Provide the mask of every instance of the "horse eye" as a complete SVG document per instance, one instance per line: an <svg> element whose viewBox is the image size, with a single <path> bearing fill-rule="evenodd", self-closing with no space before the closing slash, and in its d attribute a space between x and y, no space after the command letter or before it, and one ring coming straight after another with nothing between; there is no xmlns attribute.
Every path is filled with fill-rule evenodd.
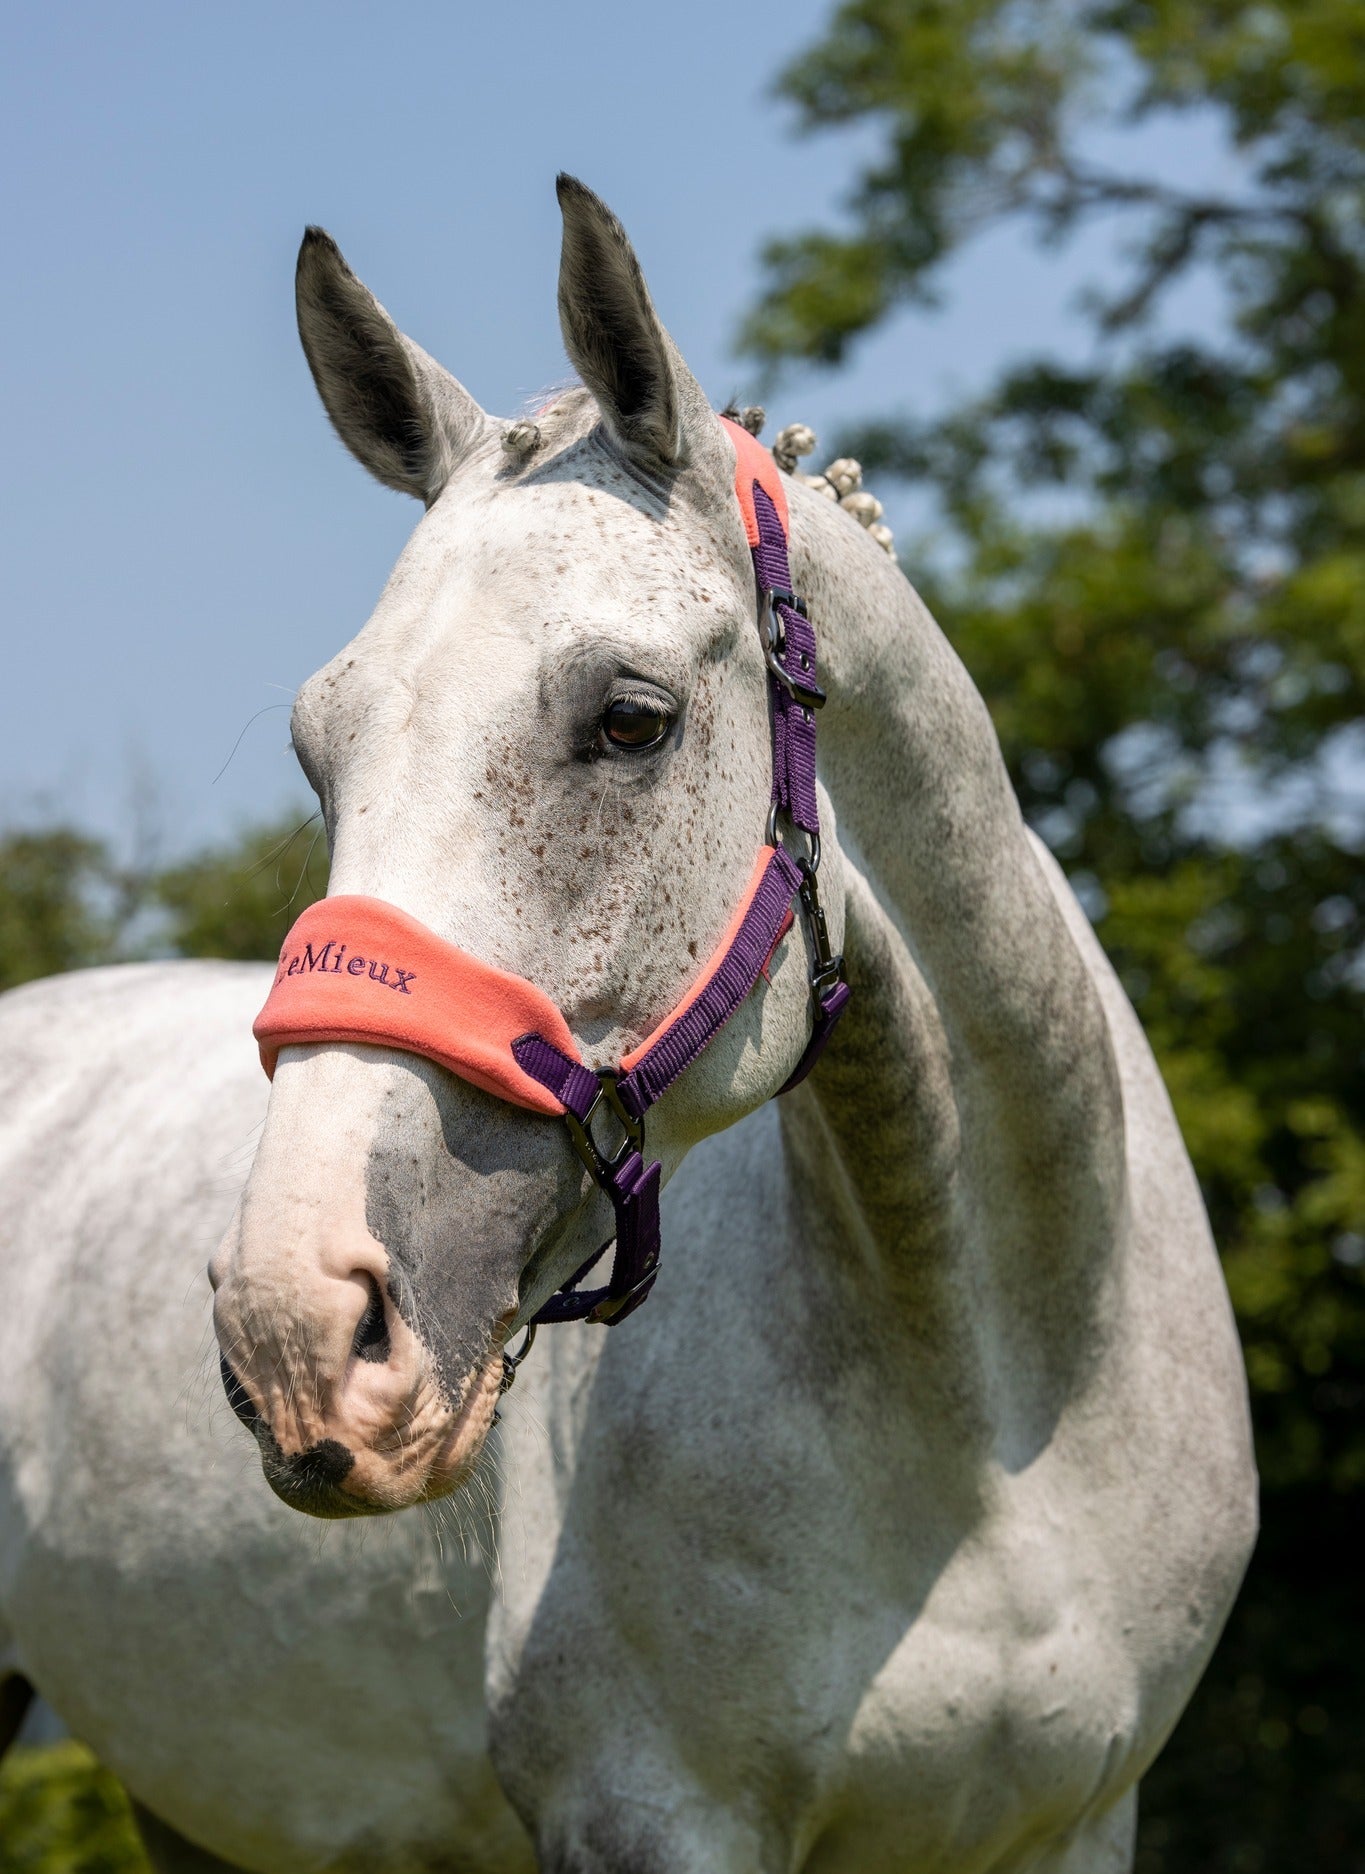
<svg viewBox="0 0 1365 1874"><path fill-rule="evenodd" d="M606 743L621 749L637 752L656 747L667 736L672 720L670 714L655 700L647 697L630 695L616 698L608 706L601 720L601 734Z"/></svg>

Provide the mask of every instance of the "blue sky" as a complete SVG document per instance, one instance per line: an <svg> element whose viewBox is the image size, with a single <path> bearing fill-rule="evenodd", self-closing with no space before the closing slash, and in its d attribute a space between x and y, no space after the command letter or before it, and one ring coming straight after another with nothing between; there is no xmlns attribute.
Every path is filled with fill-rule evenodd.
<svg viewBox="0 0 1365 1874"><path fill-rule="evenodd" d="M778 68L821 29L826 4L697 0L674 10L590 0L577 4L161 5L128 0L118 8L61 3L8 9L0 64L0 228L8 285L0 298L1 616L6 644L0 821L69 817L126 841L141 814L171 852L304 797L280 704L362 624L417 512L368 480L329 433L297 345L292 310L293 259L304 223L323 223L399 322L494 411L509 411L566 373L553 306L559 232L552 177L566 167L606 196L630 228L664 319L716 401L753 386L732 348L765 235L832 214L867 143L859 133L799 142L769 88ZM1114 233L1097 229L1065 260L996 236L954 265L945 309L895 320L838 376L794 375L769 402L774 424L800 417L831 438L840 421L898 406L924 410L987 380L1006 358L1036 349L1075 352L1084 332L1071 307L1078 281L1111 260ZM1157 171L1207 174L1225 163L1212 127L1194 122L1142 132L1142 156ZM1194 324L1214 314L1196 286L1181 312Z"/></svg>

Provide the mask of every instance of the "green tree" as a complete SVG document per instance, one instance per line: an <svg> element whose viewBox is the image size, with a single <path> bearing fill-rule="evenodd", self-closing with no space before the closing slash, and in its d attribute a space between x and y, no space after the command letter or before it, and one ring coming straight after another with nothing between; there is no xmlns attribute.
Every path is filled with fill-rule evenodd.
<svg viewBox="0 0 1365 1874"><path fill-rule="evenodd" d="M326 843L317 814L301 819L296 814L244 830L228 843L207 850L157 875L153 893L166 918L165 940L176 955L265 961L276 957L286 933L300 913L325 892L328 868Z"/></svg>
<svg viewBox="0 0 1365 1874"><path fill-rule="evenodd" d="M994 225L1016 224L1058 243L1101 214L1127 231L1127 272L1090 295L1096 345L1088 362L1042 358L1010 370L982 397L938 420L877 420L840 441L869 468L931 489L941 520L910 568L987 697L1026 813L1068 868L1155 1044L1208 1200L1247 1350L1264 1487L1265 1536L1228 1635L1191 1711L1145 1787L1139 1866L1147 1870L1365 1869L1365 1708L1345 1661L1364 1636L1347 1527L1365 1495L1365 868L1365 814L1336 794L1343 773L1361 773L1365 623L1365 7L1347 0L854 0L778 81L806 130L861 123L880 137L839 225L773 241L743 343L759 359L840 362L861 335L901 308L932 304L950 256ZM1217 115L1241 161L1235 190L1188 188L1095 161L1093 133L1196 111ZM1227 320L1199 342L1173 338L1160 321L1168 289L1198 267L1217 279Z"/></svg>
<svg viewBox="0 0 1365 1874"><path fill-rule="evenodd" d="M102 843L67 827L37 830L16 830L0 835L0 991L33 978L110 960L116 951L119 898L114 870Z"/></svg>
<svg viewBox="0 0 1365 1874"><path fill-rule="evenodd" d="M139 1843L127 1799L115 1778L99 1766L84 1747L70 1740L42 1748L9 1753L0 1767L0 1874L151 1874Z"/></svg>
<svg viewBox="0 0 1365 1874"><path fill-rule="evenodd" d="M276 956L289 925L327 886L327 851L316 817L290 815L244 829L228 841L169 866L117 864L105 843L66 826L11 831L0 836L0 990L67 970L152 956L186 956L270 960Z"/></svg>

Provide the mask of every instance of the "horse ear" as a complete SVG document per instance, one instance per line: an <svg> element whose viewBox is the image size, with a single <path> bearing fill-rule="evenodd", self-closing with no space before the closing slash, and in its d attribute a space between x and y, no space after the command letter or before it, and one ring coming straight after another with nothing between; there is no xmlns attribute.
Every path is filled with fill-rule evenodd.
<svg viewBox="0 0 1365 1874"><path fill-rule="evenodd" d="M334 240L321 228L308 227L300 249L296 274L296 300L299 335L316 387L340 439L370 472L386 485L432 504L486 418L477 403L451 375L400 332L385 310L350 270Z"/></svg>
<svg viewBox="0 0 1365 1874"><path fill-rule="evenodd" d="M638 261L621 222L591 190L571 176L559 174L556 186L564 224L557 303L568 357L596 399L607 426L628 454L647 465L669 468L685 465L704 419L706 435L717 428L704 397L656 314Z"/></svg>

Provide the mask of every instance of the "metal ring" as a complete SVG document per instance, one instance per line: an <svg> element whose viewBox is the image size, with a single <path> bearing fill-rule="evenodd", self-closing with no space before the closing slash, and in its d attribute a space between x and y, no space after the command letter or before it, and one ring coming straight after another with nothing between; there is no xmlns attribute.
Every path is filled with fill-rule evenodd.
<svg viewBox="0 0 1365 1874"><path fill-rule="evenodd" d="M521 1346L517 1353L511 1355L504 1349L502 1356L503 1372L499 1387L499 1395L505 1395L514 1383L517 1371L529 1353L536 1336L537 1324L533 1321L527 1326Z"/></svg>
<svg viewBox="0 0 1365 1874"><path fill-rule="evenodd" d="M802 833L809 844L808 854L797 859L797 863L808 868L812 874L819 871L821 852L819 832L811 833L801 828L793 828ZM774 801L770 806L766 828L766 844L787 851L786 843L779 838L777 824L779 813L785 813L790 823L790 811Z"/></svg>
<svg viewBox="0 0 1365 1874"><path fill-rule="evenodd" d="M600 1184L604 1184L619 1170L633 1151L642 1152L644 1144L644 1119L631 1114L622 1102L614 1070L604 1069L598 1072L598 1092L582 1120L567 1107L562 1115L574 1147L581 1161ZM604 1104L620 1124L624 1135L620 1146L609 1158L592 1134L592 1120Z"/></svg>

